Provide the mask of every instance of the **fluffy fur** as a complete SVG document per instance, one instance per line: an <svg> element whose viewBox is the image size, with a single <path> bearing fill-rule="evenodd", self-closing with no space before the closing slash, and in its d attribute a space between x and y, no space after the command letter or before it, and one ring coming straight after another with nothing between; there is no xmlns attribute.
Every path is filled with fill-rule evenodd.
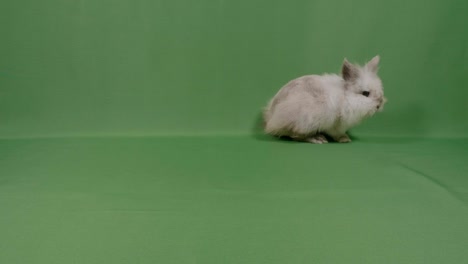
<svg viewBox="0 0 468 264"><path fill-rule="evenodd" d="M303 141L320 144L327 143L326 135L339 142L343 143L352 141L345 132L365 119L373 115L378 111L382 111L384 105L386 101L381 81L377 74L380 57L376 56L364 66L352 64L345 59L342 66L341 76L335 74L315 75L304 76L291 81L281 88L277 94L271 99L264 111L265 133L276 136L287 136L299 141Z"/></svg>

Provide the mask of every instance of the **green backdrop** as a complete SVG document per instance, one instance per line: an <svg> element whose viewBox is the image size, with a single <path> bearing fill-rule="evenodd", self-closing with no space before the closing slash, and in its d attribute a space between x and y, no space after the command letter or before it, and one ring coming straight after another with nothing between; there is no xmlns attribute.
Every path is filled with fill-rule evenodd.
<svg viewBox="0 0 468 264"><path fill-rule="evenodd" d="M92 0L1 0L0 5L0 263L458 263L468 263L468 105L468 2L464 0L357 1L333 0L257 0L245 1L223 0ZM344 58L363 63L377 54L381 56L381 75L389 101L384 111L354 130L354 143L321 146L274 140L261 135L258 126L260 110L279 88L292 78L311 73L338 72Z"/></svg>
<svg viewBox="0 0 468 264"><path fill-rule="evenodd" d="M0 137L18 137L121 134L132 135L215 133L249 134L257 112L278 89L292 78L311 73L338 72L344 57L361 63L379 53L382 57L381 74L389 100L385 113L361 128L361 132L374 135L459 137L465 136L468 125L466 99L468 95L467 68L467 2L463 0L437 1L229 1L124 1L57 1L1 1L0 105L1 122Z"/></svg>

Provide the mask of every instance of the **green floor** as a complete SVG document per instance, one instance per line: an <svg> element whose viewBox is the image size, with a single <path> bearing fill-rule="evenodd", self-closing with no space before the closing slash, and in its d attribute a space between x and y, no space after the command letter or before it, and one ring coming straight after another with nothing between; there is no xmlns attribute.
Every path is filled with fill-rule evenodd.
<svg viewBox="0 0 468 264"><path fill-rule="evenodd" d="M273 141L263 137L162 137L158 138L119 138L25 139L0 141L0 263L273 263L467 263L468 227L468 140L361 138L350 144L311 145L284 141Z"/></svg>

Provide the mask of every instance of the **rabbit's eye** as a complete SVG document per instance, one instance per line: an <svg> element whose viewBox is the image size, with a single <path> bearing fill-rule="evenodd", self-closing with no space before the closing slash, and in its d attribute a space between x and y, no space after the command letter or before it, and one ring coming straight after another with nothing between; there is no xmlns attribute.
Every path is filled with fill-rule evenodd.
<svg viewBox="0 0 468 264"><path fill-rule="evenodd" d="M364 91L363 90L362 95L368 97L370 93L369 91Z"/></svg>

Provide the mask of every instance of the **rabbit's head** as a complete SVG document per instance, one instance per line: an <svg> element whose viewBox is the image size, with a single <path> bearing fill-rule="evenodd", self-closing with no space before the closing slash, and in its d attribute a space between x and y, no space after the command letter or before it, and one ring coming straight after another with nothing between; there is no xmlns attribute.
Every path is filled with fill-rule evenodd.
<svg viewBox="0 0 468 264"><path fill-rule="evenodd" d="M384 110L382 109L387 100L384 96L384 93L382 83L378 75L377 76L380 57L376 56L368 62L365 66L361 66L349 63L349 61L345 59L342 66L342 76L345 82L345 87L349 97L348 100L352 101L352 106L356 111L361 113L363 116L372 116L375 112Z"/></svg>

